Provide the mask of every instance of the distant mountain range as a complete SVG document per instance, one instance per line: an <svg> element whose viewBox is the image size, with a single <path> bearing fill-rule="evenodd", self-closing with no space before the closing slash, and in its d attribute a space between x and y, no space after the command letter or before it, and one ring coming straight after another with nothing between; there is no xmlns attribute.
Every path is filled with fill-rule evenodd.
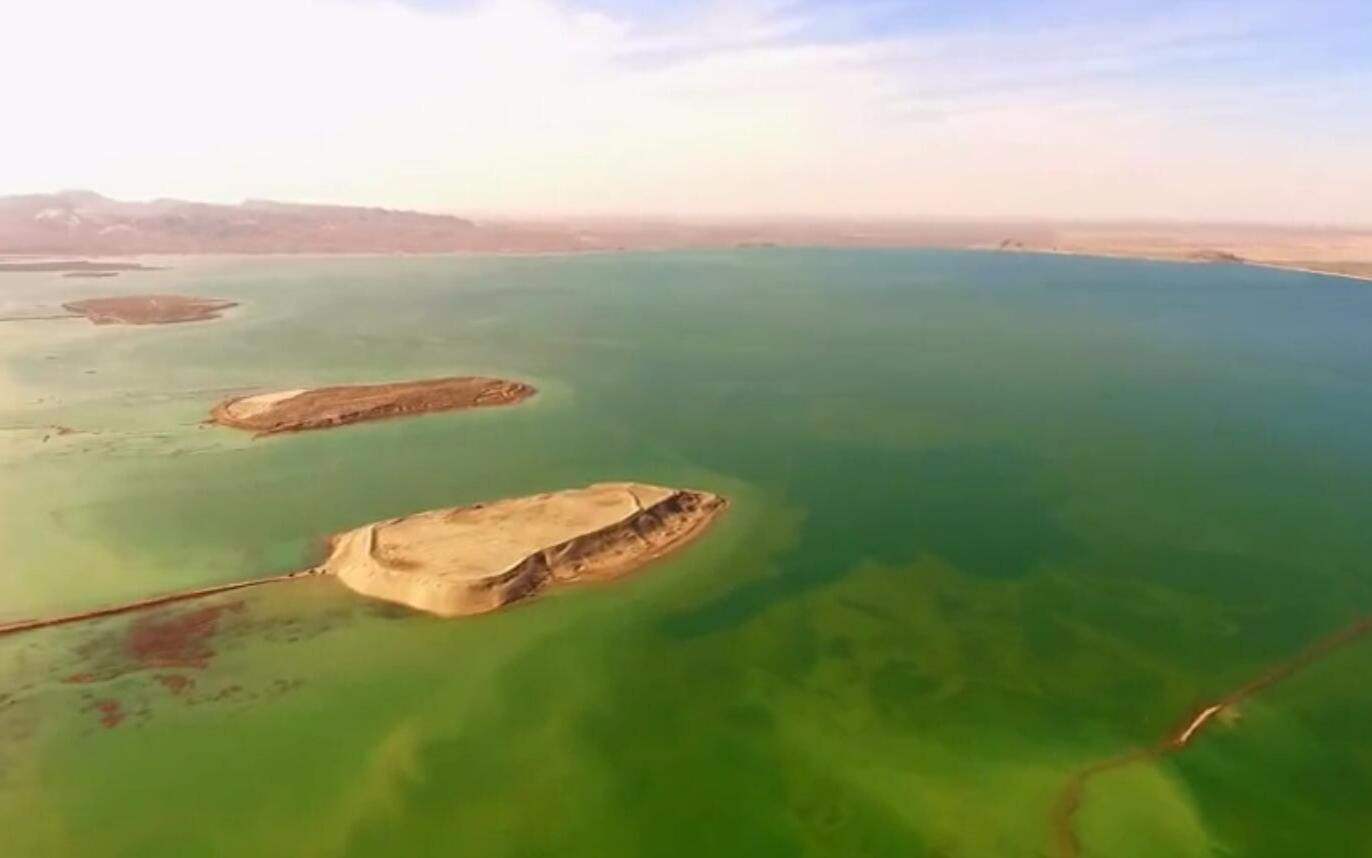
<svg viewBox="0 0 1372 858"><path fill-rule="evenodd" d="M658 220L607 219L475 222L461 217L366 207L294 204L251 199L235 206L166 199L143 202L116 201L91 191L78 190L47 194L0 197L0 253L110 255L172 253L305 253L493 251L514 252L725 247L764 247L777 245L890 246L989 246L1005 240L1008 226L982 223L875 223L839 221L761 221L685 222ZM1014 225L1016 240L1043 241L1052 236L1048 227Z"/></svg>
<svg viewBox="0 0 1372 858"><path fill-rule="evenodd" d="M550 252L723 248L764 250L771 247L930 247L1113 256L1218 264L1253 263L1372 279L1372 229L1231 224L888 220L862 219L771 219L698 221L618 218L475 221L455 216L366 207L297 204L258 200L228 205L161 199L148 202L120 202L87 190L0 198L0 255L52 257L225 253L357 253Z"/></svg>
<svg viewBox="0 0 1372 858"><path fill-rule="evenodd" d="M236 205L220 205L165 199L143 202L119 202L90 191L66 191L62 193L0 197L0 251L14 253L128 254L133 253L415 251L466 249L479 242L480 229L471 221L456 217L358 207L299 205L253 200Z"/></svg>

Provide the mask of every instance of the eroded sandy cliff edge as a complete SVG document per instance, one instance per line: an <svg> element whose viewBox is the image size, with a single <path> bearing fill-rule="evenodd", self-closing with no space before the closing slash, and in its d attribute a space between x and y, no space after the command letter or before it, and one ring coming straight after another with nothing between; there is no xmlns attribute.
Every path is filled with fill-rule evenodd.
<svg viewBox="0 0 1372 858"><path fill-rule="evenodd" d="M318 571L333 575L356 592L446 617L485 613L534 595L550 586L617 577L679 547L704 530L728 503L712 493L634 483L602 483L583 488L426 512L372 524L339 534L333 539L331 555Z"/></svg>

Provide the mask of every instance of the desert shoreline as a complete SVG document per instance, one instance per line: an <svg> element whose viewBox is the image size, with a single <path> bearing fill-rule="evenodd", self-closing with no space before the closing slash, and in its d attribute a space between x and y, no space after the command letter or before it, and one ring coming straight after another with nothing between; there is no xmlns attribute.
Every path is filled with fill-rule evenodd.
<svg viewBox="0 0 1372 858"><path fill-rule="evenodd" d="M935 250L994 255L1023 254L1075 257L1091 259L1169 263L1191 266L1238 266L1336 278L1360 282L1372 282L1372 274L1313 268L1306 265L1260 260L1243 257L1230 261L1195 259L1151 253L1022 246L1004 248L988 245L975 246L924 244L860 244L819 242L799 244L776 243L765 246L742 247L732 244L538 250L452 250L407 252L385 251L280 251L186 252L69 254L82 260L125 259L174 262L183 261L325 260L334 259L533 259L700 252L706 253L778 250L869 250L874 251ZM5 259L53 259L54 253L26 254L0 254ZM150 267L123 273L135 275L169 270L165 267ZM36 275L54 272L25 271L21 272L0 272L0 284L5 273ZM27 321L31 318L12 318L5 321ZM74 315L59 318L80 318Z"/></svg>

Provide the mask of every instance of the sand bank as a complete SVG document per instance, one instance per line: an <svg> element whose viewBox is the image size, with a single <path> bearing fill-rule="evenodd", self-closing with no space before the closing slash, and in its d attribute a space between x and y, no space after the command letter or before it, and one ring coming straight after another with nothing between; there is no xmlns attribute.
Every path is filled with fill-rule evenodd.
<svg viewBox="0 0 1372 858"><path fill-rule="evenodd" d="M446 617L485 613L534 595L551 586L616 578L682 545L699 533L726 507L726 500L709 493L633 483L602 483L583 488L450 509L441 509L368 525L334 536L330 558L317 570L334 576L356 592Z"/></svg>
<svg viewBox="0 0 1372 858"><path fill-rule="evenodd" d="M134 295L128 296L87 299L63 304L64 309L87 318L96 325L122 324L141 325L198 321L219 318L223 310L236 306L235 302L216 299L174 295Z"/></svg>
<svg viewBox="0 0 1372 858"><path fill-rule="evenodd" d="M484 377L452 377L436 379L368 385L353 385L280 391L229 399L212 408L210 422L257 433L261 435L326 428L402 415L481 407L513 405L531 396L537 391L532 386L518 382Z"/></svg>
<svg viewBox="0 0 1372 858"><path fill-rule="evenodd" d="M152 271L160 269L136 263L122 262L95 262L84 260L49 260L47 261L0 261L0 273L64 272L69 276L111 276L124 271Z"/></svg>

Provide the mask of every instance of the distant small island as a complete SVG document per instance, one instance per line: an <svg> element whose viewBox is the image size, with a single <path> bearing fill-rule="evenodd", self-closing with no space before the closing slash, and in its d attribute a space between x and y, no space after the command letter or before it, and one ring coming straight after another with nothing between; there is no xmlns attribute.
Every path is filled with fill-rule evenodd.
<svg viewBox="0 0 1372 858"><path fill-rule="evenodd" d="M371 524L334 536L330 558L314 571L334 576L355 592L446 617L489 612L535 595L550 587L619 577L679 547L703 531L728 503L716 494L635 483L601 483L584 488L431 511Z"/></svg>
<svg viewBox="0 0 1372 858"><path fill-rule="evenodd" d="M84 316L97 325L125 324L135 325L166 324L207 320L219 318L223 310L236 306L236 302L217 299L175 295L132 295L128 296L94 298L65 303L62 307L75 315Z"/></svg>
<svg viewBox="0 0 1372 858"><path fill-rule="evenodd" d="M155 271L161 269L136 263L120 262L94 262L86 260L51 260L47 261L0 261L0 273L23 273L64 272L66 276L114 276L123 271Z"/></svg>
<svg viewBox="0 0 1372 858"><path fill-rule="evenodd" d="M513 405L535 395L536 389L525 383L486 377L451 377L436 379L363 385L351 385L289 390L231 398L212 408L210 422L263 435L321 429L403 415L472 408Z"/></svg>

